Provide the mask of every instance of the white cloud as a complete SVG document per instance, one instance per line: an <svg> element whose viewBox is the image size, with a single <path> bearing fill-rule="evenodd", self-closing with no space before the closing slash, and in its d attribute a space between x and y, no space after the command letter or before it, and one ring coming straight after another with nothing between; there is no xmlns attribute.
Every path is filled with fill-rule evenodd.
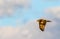
<svg viewBox="0 0 60 39"><path fill-rule="evenodd" d="M54 38L54 34L56 34L58 33L53 33L51 30L50 32L48 28L49 28L48 26L44 32L41 32L38 25L39 24L35 21L29 21L31 22L27 22L27 24L21 27L22 26L18 27L20 26L16 27L8 27L10 26L6 27L0 27L0 36L1 38L0 39L50 39ZM51 26L50 24L49 26ZM53 27L55 27L54 25ZM52 25L53 25L53 24L52 23ZM55 35L55 36L56 36L57 35Z"/></svg>
<svg viewBox="0 0 60 39"><path fill-rule="evenodd" d="M16 9L16 5L18 8L18 6L22 6L26 8L27 7L29 6L29 2L31 1L28 0L0 0L0 16L4 16L2 15L5 14L12 15L14 11L14 6Z"/></svg>
<svg viewBox="0 0 60 39"><path fill-rule="evenodd" d="M14 35L19 32L19 28L7 27L3 27L1 28L0 29L0 36L1 38L0 39L3 38L3 39L6 38L7 39L8 37L12 37Z"/></svg>
<svg viewBox="0 0 60 39"><path fill-rule="evenodd" d="M45 13L53 15L55 17L60 18L60 7L51 7L46 9L45 8Z"/></svg>

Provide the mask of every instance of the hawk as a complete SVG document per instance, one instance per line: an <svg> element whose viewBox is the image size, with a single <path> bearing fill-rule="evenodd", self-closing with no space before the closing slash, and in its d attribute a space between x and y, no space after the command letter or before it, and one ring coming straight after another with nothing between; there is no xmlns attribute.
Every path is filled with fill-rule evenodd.
<svg viewBox="0 0 60 39"><path fill-rule="evenodd" d="M44 31L46 23L48 22L52 22L50 20L40 19L36 21L40 22L39 23L39 29L42 31Z"/></svg>

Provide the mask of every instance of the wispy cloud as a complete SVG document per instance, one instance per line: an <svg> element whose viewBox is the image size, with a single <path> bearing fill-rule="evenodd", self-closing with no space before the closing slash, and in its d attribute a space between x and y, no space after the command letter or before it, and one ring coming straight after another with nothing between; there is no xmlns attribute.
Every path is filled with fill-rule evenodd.
<svg viewBox="0 0 60 39"><path fill-rule="evenodd" d="M50 7L46 9L45 8L45 13L48 14L52 15L57 18L60 18L60 6L58 7Z"/></svg>
<svg viewBox="0 0 60 39"><path fill-rule="evenodd" d="M12 15L16 7L19 7L17 6L26 8L30 5L30 1L28 0L0 0L0 16L4 16L2 15L5 14ZM15 7L15 8L14 9L14 7Z"/></svg>
<svg viewBox="0 0 60 39"><path fill-rule="evenodd" d="M50 29L48 29L50 25L51 26L50 24L48 27L46 26L46 28L44 32L41 32L38 25L38 23L36 21L31 21L26 23L27 24L21 27L21 26L20 27L15 27L15 28L14 27L10 27L8 26L8 27L2 27L0 28L0 39L52 39L57 37L55 37L56 36L56 34L59 34L55 32L56 33L52 32L50 29L53 29L53 27L55 27L55 25L51 23L52 25L54 25L52 28L50 27ZM55 34L55 35L54 34ZM58 35L57 36L58 36ZM59 38L58 39L59 39Z"/></svg>

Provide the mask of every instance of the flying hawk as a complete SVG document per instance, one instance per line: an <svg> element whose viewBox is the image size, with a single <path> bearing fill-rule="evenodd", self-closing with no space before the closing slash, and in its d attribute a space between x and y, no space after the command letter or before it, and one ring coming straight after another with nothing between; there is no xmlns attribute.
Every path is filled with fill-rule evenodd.
<svg viewBox="0 0 60 39"><path fill-rule="evenodd" d="M50 20L40 19L36 21L40 22L39 23L39 29L42 31L44 31L46 23L48 22L52 22Z"/></svg>

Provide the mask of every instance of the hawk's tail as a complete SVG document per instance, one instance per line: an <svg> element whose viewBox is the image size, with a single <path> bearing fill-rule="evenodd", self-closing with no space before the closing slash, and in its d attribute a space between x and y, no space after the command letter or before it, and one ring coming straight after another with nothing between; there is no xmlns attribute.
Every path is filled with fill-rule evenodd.
<svg viewBox="0 0 60 39"><path fill-rule="evenodd" d="M44 25L40 25L39 27L41 31L44 31L45 27Z"/></svg>

